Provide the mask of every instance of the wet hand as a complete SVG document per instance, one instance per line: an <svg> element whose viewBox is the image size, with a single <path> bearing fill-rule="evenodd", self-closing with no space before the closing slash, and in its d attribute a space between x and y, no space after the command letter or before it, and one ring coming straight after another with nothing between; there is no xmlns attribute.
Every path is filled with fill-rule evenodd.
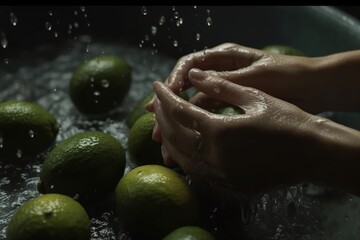
<svg viewBox="0 0 360 240"><path fill-rule="evenodd" d="M239 85L197 69L192 69L189 73L189 83L214 100L223 102L240 107L244 110L244 114L226 116L213 113L204 109L209 101L202 101L204 97L197 97L190 102L186 102L175 94L171 88L160 82L154 82L153 87L157 97L154 105L154 109L161 133L165 162L175 161L180 165L191 175L228 184L232 187L248 192L254 192L278 185L298 181L300 177L299 172L307 167L307 132L303 130L306 123L312 116L294 105L273 97L256 89Z"/></svg>

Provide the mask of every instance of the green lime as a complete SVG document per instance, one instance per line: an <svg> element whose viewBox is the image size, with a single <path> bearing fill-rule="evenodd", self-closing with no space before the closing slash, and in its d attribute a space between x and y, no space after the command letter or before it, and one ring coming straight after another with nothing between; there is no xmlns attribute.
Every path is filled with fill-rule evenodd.
<svg viewBox="0 0 360 240"><path fill-rule="evenodd" d="M155 93L153 91L148 93L145 96L137 102L135 106L129 114L126 119L126 124L130 129L135 122L135 121L143 115L147 113L146 108L145 110L145 105L154 97ZM189 98L189 96L188 92L184 91L180 93L180 97L181 97L186 100L190 99Z"/></svg>
<svg viewBox="0 0 360 240"><path fill-rule="evenodd" d="M215 240L214 236L206 230L200 227L196 226L184 226L175 230L170 233L164 238L161 240Z"/></svg>
<svg viewBox="0 0 360 240"><path fill-rule="evenodd" d="M91 115L105 115L120 105L126 96L130 88L132 79L131 74L131 67L123 60L115 56L109 55L101 55L87 61L80 65L74 72L70 82L69 90L71 99L78 110L84 114Z"/></svg>
<svg viewBox="0 0 360 240"><path fill-rule="evenodd" d="M42 107L34 103L22 101L8 101L0 103L0 156L11 159L14 159L28 156L32 156L37 154L51 146L55 141L59 128L59 126L54 116Z"/></svg>
<svg viewBox="0 0 360 240"><path fill-rule="evenodd" d="M126 157L125 152L120 142L110 135L102 132L94 131L89 131L76 134L66 139L56 146L46 157L43 164L38 185L38 190L43 193L55 193L64 194L77 199L82 202L104 199L109 193L113 192L119 180L123 176L126 162Z"/></svg>
<svg viewBox="0 0 360 240"><path fill-rule="evenodd" d="M305 54L301 51L295 48L289 46L283 45L269 45L265 47L264 46L263 50L266 51L274 53L286 55L301 56L305 56Z"/></svg>
<svg viewBox="0 0 360 240"><path fill-rule="evenodd" d="M166 167L158 165L145 165L136 168L125 174L118 184L115 191L116 208L121 220L129 231L143 237L141 239L160 239L170 232L181 226L192 225L197 224L199 220L199 212L196 197L182 176L170 169Z"/></svg>
<svg viewBox="0 0 360 240"><path fill-rule="evenodd" d="M131 156L135 161L138 165L155 164L163 164L163 160L161 150L161 143L155 142L152 138L152 134L153 128L155 124L155 113L147 113L140 117L133 125L130 130L128 138L128 149Z"/></svg>
<svg viewBox="0 0 360 240"><path fill-rule="evenodd" d="M221 108L217 110L216 111L217 114L225 115L230 116L241 114L244 114L244 110L240 108L231 106L228 106Z"/></svg>
<svg viewBox="0 0 360 240"><path fill-rule="evenodd" d="M46 194L41 196L31 199L18 208L11 219L6 230L6 239L9 240L63 240L67 239L78 240L90 240L90 220L84 208L76 201L68 196L57 194Z"/></svg>

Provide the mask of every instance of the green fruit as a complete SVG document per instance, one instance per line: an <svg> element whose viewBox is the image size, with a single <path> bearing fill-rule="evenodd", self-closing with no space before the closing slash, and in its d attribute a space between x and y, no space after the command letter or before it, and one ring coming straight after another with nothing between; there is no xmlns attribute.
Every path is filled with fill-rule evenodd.
<svg viewBox="0 0 360 240"><path fill-rule="evenodd" d="M144 165L136 168L125 174L118 184L115 191L116 208L121 220L129 231L142 237L138 239L160 239L170 232L181 226L197 224L199 220L199 212L196 197L181 175L170 169L159 165Z"/></svg>
<svg viewBox="0 0 360 240"><path fill-rule="evenodd" d="M79 199L79 201L84 202L103 199L114 190L116 185L124 173L126 161L125 152L120 142L110 135L102 132L94 131L88 131L76 134L66 139L59 144L46 156L41 172L38 187L39 191L45 193L58 193L67 195Z"/></svg>
<svg viewBox="0 0 360 240"><path fill-rule="evenodd" d="M216 111L217 114L225 115L230 116L241 114L244 114L244 110L240 108L231 106L228 106L221 108L217 110Z"/></svg>
<svg viewBox="0 0 360 240"><path fill-rule="evenodd" d="M161 143L155 142L152 138L152 134L153 128L155 124L155 113L147 113L140 117L133 125L130 130L128 138L128 149L131 156L135 161L138 165L155 164L163 164L163 160L161 150Z"/></svg>
<svg viewBox="0 0 360 240"><path fill-rule="evenodd" d="M305 54L301 51L292 47L283 45L269 45L265 47L264 46L263 50L266 51L274 53L286 55L301 56L305 56Z"/></svg>
<svg viewBox="0 0 360 240"><path fill-rule="evenodd" d="M146 108L145 110L145 105L154 97L155 93L152 91L147 94L140 100L139 100L135 106L129 114L126 119L126 124L130 129L135 122L135 121L143 115L147 113ZM189 94L186 92L184 91L180 93L180 97L184 99L184 100L188 100L189 98Z"/></svg>
<svg viewBox="0 0 360 240"><path fill-rule="evenodd" d="M78 240L90 240L90 220L85 210L80 204L70 197L58 194L46 194L30 200L17 209L8 225L6 232L6 240L63 240L67 239Z"/></svg>
<svg viewBox="0 0 360 240"><path fill-rule="evenodd" d="M39 105L33 103L21 101L9 101L7 102L0 103L0 156L5 158L12 159L35 155L46 149L52 145L56 138L59 128L58 124L54 116Z"/></svg>
<svg viewBox="0 0 360 240"><path fill-rule="evenodd" d="M74 72L70 84L69 89L71 100L79 111L84 114L91 115L103 115L108 113L120 105L126 96L130 88L132 79L131 76L131 67L123 60L115 56L109 55L101 55L87 61L80 65Z"/></svg>
<svg viewBox="0 0 360 240"><path fill-rule="evenodd" d="M170 233L164 238L161 240L215 240L214 236L206 230L200 227L196 226L186 226L178 228Z"/></svg>

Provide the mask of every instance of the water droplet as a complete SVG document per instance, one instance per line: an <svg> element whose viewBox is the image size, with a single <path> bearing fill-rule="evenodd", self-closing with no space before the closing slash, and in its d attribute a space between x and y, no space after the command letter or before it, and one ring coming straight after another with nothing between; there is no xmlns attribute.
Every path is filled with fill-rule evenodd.
<svg viewBox="0 0 360 240"><path fill-rule="evenodd" d="M78 15L78 11L76 9L74 12L74 15Z"/></svg>
<svg viewBox="0 0 360 240"><path fill-rule="evenodd" d="M140 49L141 48L143 47L142 42L139 43L139 44Z"/></svg>
<svg viewBox="0 0 360 240"><path fill-rule="evenodd" d="M197 6L193 6L194 9L197 9Z"/></svg>
<svg viewBox="0 0 360 240"><path fill-rule="evenodd" d="M94 96L100 96L102 94L98 91L94 91L93 95L94 93Z"/></svg>
<svg viewBox="0 0 360 240"><path fill-rule="evenodd" d="M9 59L7 58L5 58L4 61L5 64L8 64L9 63Z"/></svg>
<svg viewBox="0 0 360 240"><path fill-rule="evenodd" d="M87 44L86 47L85 51L87 52L85 53L89 53L90 49L90 44Z"/></svg>
<svg viewBox="0 0 360 240"><path fill-rule="evenodd" d="M92 26L91 25L88 21L87 26L88 27Z"/></svg>
<svg viewBox="0 0 360 240"><path fill-rule="evenodd" d="M79 194L75 194L73 198L73 199L77 200L81 197L80 196Z"/></svg>
<svg viewBox="0 0 360 240"><path fill-rule="evenodd" d="M18 149L16 153L16 157L19 158L21 158L23 153L21 149Z"/></svg>
<svg viewBox="0 0 360 240"><path fill-rule="evenodd" d="M49 16L53 16L53 12L51 11L48 12Z"/></svg>
<svg viewBox="0 0 360 240"><path fill-rule="evenodd" d="M11 12L10 15L10 21L13 26L16 26L17 24L17 20L18 22L17 18L14 13Z"/></svg>
<svg viewBox="0 0 360 240"><path fill-rule="evenodd" d="M85 6L80 6L80 10L83 12L85 12Z"/></svg>
<svg viewBox="0 0 360 240"><path fill-rule="evenodd" d="M320 123L318 124L326 122L326 119L321 118L317 118L319 119L316 119L316 123Z"/></svg>
<svg viewBox="0 0 360 240"><path fill-rule="evenodd" d="M214 86L213 90L214 90L215 93L220 93L221 90L219 86Z"/></svg>
<svg viewBox="0 0 360 240"><path fill-rule="evenodd" d="M174 18L177 19L179 18L179 14L176 10L173 15Z"/></svg>
<svg viewBox="0 0 360 240"><path fill-rule="evenodd" d="M199 41L200 39L200 33L196 33L196 40Z"/></svg>
<svg viewBox="0 0 360 240"><path fill-rule="evenodd" d="M149 41L149 35L146 34L144 37L145 41Z"/></svg>
<svg viewBox="0 0 360 240"><path fill-rule="evenodd" d="M173 46L176 47L178 46L178 41L176 40L173 41Z"/></svg>
<svg viewBox="0 0 360 240"><path fill-rule="evenodd" d="M28 131L30 138L34 138L35 134L33 130L29 130L29 133Z"/></svg>
<svg viewBox="0 0 360 240"><path fill-rule="evenodd" d="M148 13L147 8L145 6L141 6L141 11L142 15L146 16Z"/></svg>
<svg viewBox="0 0 360 240"><path fill-rule="evenodd" d="M110 85L109 81L105 79L101 80L101 86L104 88L108 88Z"/></svg>
<svg viewBox="0 0 360 240"><path fill-rule="evenodd" d="M54 87L53 92L56 93L57 91L56 87L55 89Z"/></svg>
<svg viewBox="0 0 360 240"><path fill-rule="evenodd" d="M0 42L2 47L5 48L7 47L8 43L6 36L2 31L0 37Z"/></svg>
<svg viewBox="0 0 360 240"><path fill-rule="evenodd" d="M156 35L157 31L157 27L155 26L151 26L151 33L153 36Z"/></svg>
<svg viewBox="0 0 360 240"><path fill-rule="evenodd" d="M85 13L83 14L84 18L87 18L87 14Z"/></svg>
<svg viewBox="0 0 360 240"><path fill-rule="evenodd" d="M207 26L211 26L212 24L212 19L209 15L209 18L208 16L206 20Z"/></svg>
<svg viewBox="0 0 360 240"><path fill-rule="evenodd" d="M46 22L45 25L46 28L49 32L52 28L52 26L50 22Z"/></svg>
<svg viewBox="0 0 360 240"><path fill-rule="evenodd" d="M79 23L77 22L75 22L74 25L75 28L79 28Z"/></svg>
<svg viewBox="0 0 360 240"><path fill-rule="evenodd" d="M54 185L52 185L51 184L50 189L54 189Z"/></svg>
<svg viewBox="0 0 360 240"><path fill-rule="evenodd" d="M166 20L165 16L161 16L159 20L159 24L160 26L164 24Z"/></svg>
<svg viewBox="0 0 360 240"><path fill-rule="evenodd" d="M57 38L58 36L58 32L54 32L54 37Z"/></svg>
<svg viewBox="0 0 360 240"><path fill-rule="evenodd" d="M72 24L69 24L69 25L68 29L72 29L73 28Z"/></svg>
<svg viewBox="0 0 360 240"><path fill-rule="evenodd" d="M183 20L184 19L180 18L176 21L176 26L178 26L178 27L183 24Z"/></svg>
<svg viewBox="0 0 360 240"><path fill-rule="evenodd" d="M172 6L172 10L175 11L176 9L176 7L174 6Z"/></svg>

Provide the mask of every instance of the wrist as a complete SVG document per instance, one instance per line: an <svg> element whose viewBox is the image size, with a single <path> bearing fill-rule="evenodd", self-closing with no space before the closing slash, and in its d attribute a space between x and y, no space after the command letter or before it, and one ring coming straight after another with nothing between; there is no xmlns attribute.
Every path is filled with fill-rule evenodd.
<svg viewBox="0 0 360 240"><path fill-rule="evenodd" d="M311 131L311 150L308 157L310 166L313 166L308 173L308 179L315 183L322 183L359 195L360 193L360 175L358 174L360 169L360 132L329 120L318 116L312 116L308 123L308 130Z"/></svg>

